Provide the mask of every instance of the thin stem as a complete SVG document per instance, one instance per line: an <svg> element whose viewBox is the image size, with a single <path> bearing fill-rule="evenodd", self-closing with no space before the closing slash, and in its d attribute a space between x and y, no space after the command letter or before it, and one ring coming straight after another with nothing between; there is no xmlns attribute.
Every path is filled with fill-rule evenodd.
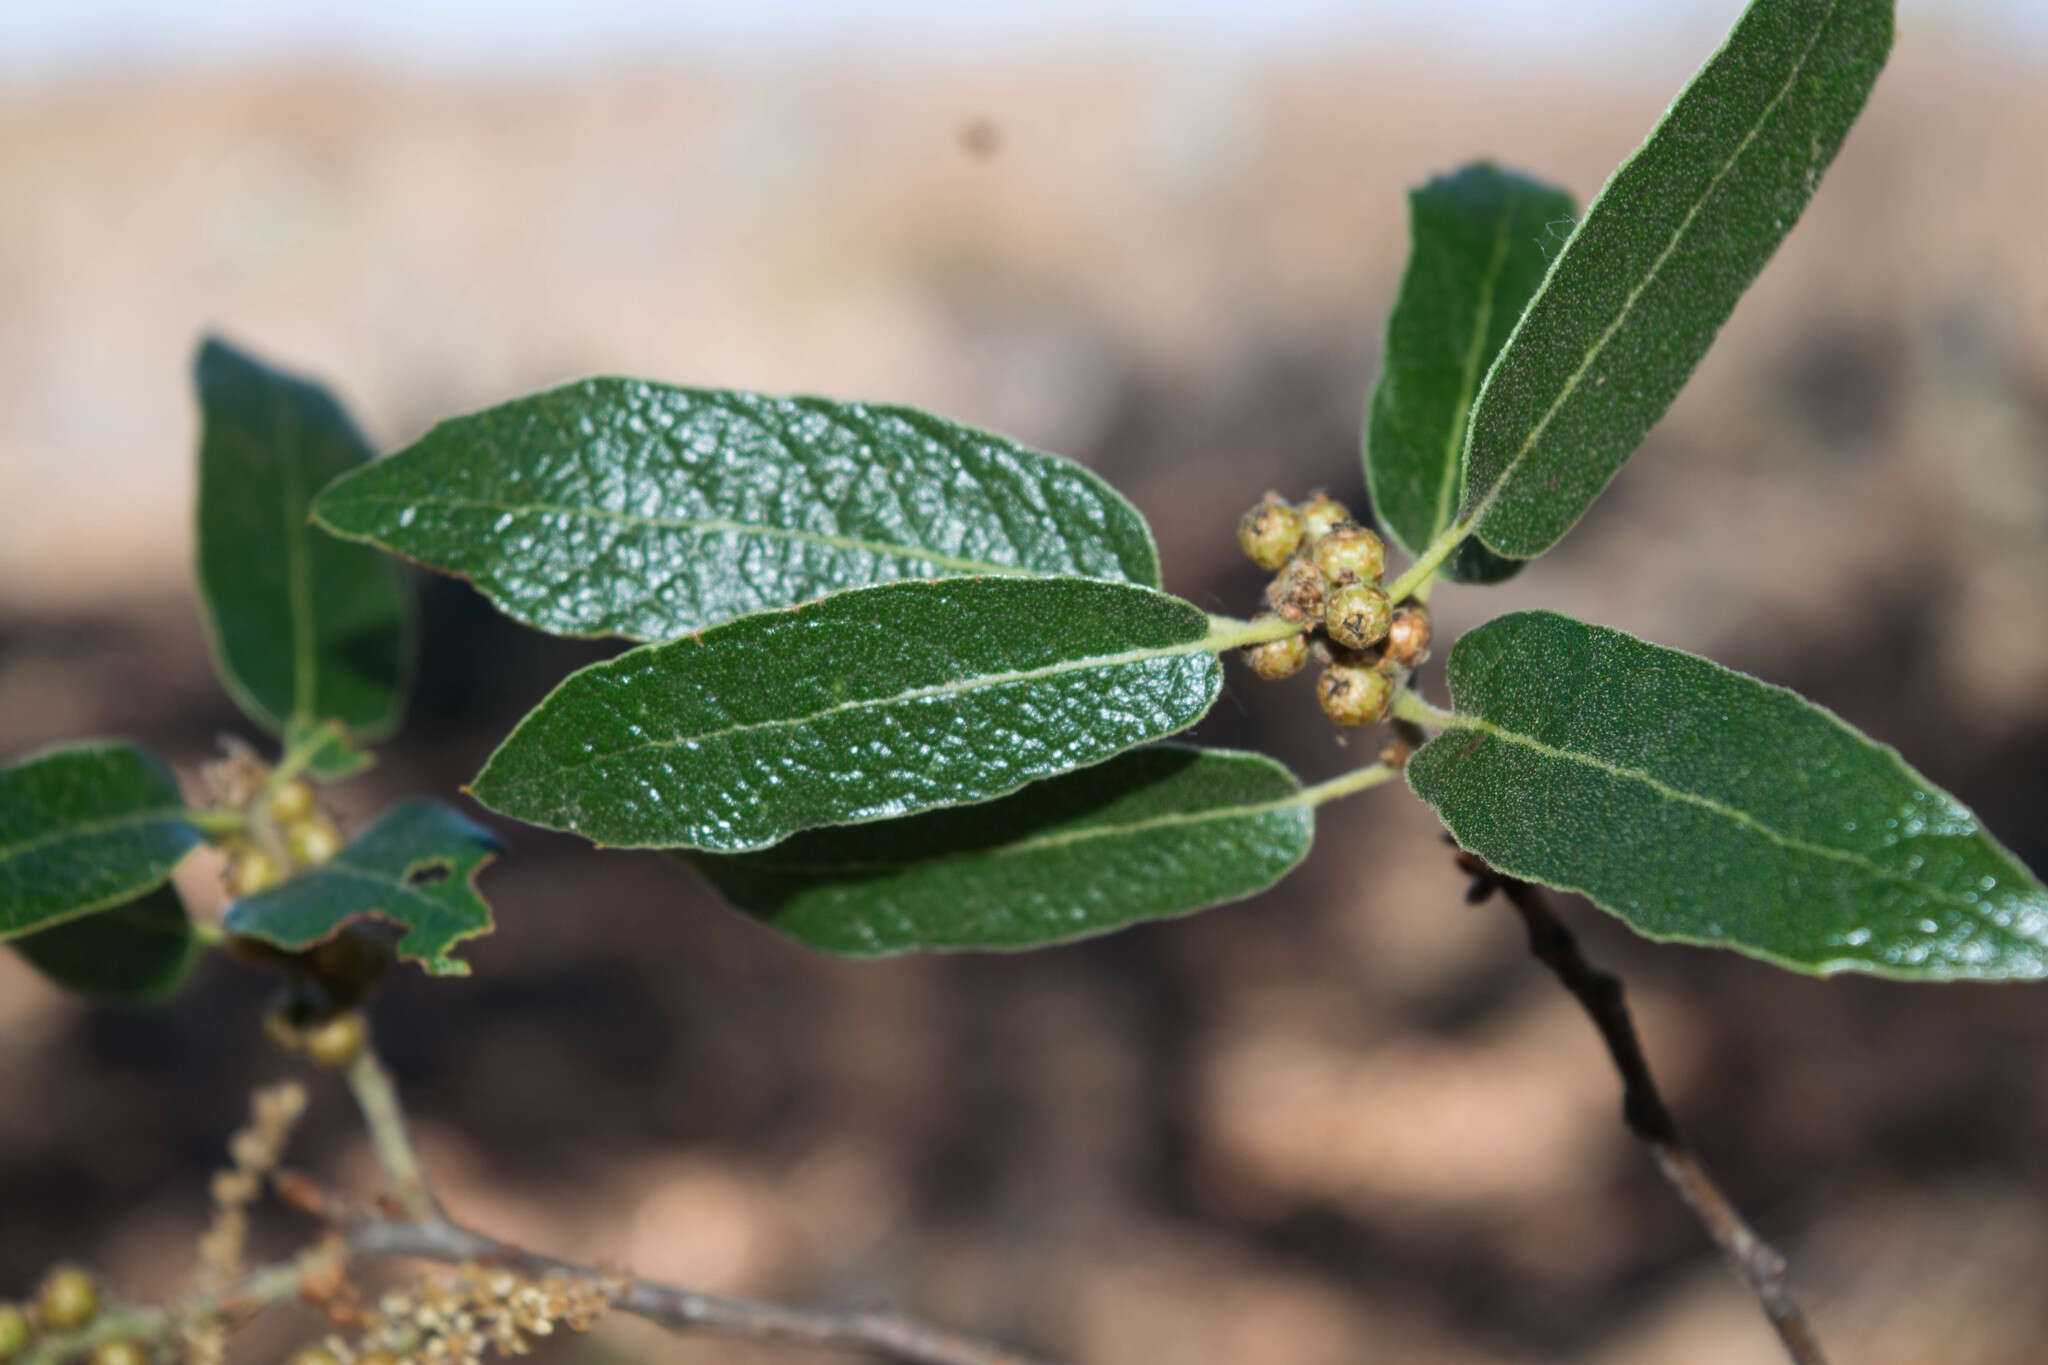
<svg viewBox="0 0 2048 1365"><path fill-rule="evenodd" d="M211 838L234 833L243 829L247 822L246 814L240 810L221 808L186 808L182 814L183 819Z"/></svg>
<svg viewBox="0 0 2048 1365"><path fill-rule="evenodd" d="M616 1301L617 1308L673 1330L715 1333L754 1341L871 1352L912 1365L1038 1365L1032 1358L891 1314L866 1311L806 1309L703 1293L635 1278ZM345 1232L350 1246L364 1256L416 1258L444 1263L486 1262L505 1265L532 1275L555 1273L600 1283L609 1278L599 1269L522 1249L440 1217L406 1224L372 1216L353 1221Z"/></svg>
<svg viewBox="0 0 2048 1365"><path fill-rule="evenodd" d="M1217 653L1301 634L1307 627L1305 623L1274 616L1248 621L1223 616L1211 615L1209 633L1204 642L1205 647Z"/></svg>
<svg viewBox="0 0 2048 1365"><path fill-rule="evenodd" d="M284 750L266 782L266 792L273 791L297 777L309 767L320 749L333 740L346 740L346 729L338 720L328 720L309 730L304 731L299 739Z"/></svg>
<svg viewBox="0 0 2048 1365"><path fill-rule="evenodd" d="M1378 786L1398 776L1398 770L1383 763L1375 763L1306 788L1297 795L1295 803L1313 807Z"/></svg>
<svg viewBox="0 0 2048 1365"><path fill-rule="evenodd" d="M1393 699L1392 712L1398 719L1439 731L1457 724L1460 718L1457 712L1436 707L1414 692L1404 689Z"/></svg>
<svg viewBox="0 0 2048 1365"><path fill-rule="evenodd" d="M1470 523L1458 522L1442 532L1422 553L1386 590L1390 602L1397 604L1416 593L1421 586L1432 579L1442 564L1470 532Z"/></svg>
<svg viewBox="0 0 2048 1365"><path fill-rule="evenodd" d="M367 1040L344 1071L345 1079L361 1111L376 1156L393 1193L408 1216L420 1221L440 1217L440 1207L429 1185L392 1078Z"/></svg>
<svg viewBox="0 0 2048 1365"><path fill-rule="evenodd" d="M1809 1322L1789 1291L1785 1258L1758 1235L1716 1183L1682 1133L1656 1085L1629 1012L1620 979L1587 963L1573 936L1535 885L1497 872L1472 853L1460 853L1459 866L1474 878L1468 899L1477 902L1498 890L1523 919L1532 952L1575 997L1601 1035L1623 1084L1623 1120L1631 1132L1649 1148L1656 1165L1758 1301L1794 1365L1827 1365Z"/></svg>

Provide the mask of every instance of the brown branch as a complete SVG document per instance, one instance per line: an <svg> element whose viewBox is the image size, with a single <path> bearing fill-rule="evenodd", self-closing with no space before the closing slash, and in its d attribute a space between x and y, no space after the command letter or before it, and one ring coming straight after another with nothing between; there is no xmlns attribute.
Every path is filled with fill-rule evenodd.
<svg viewBox="0 0 2048 1365"><path fill-rule="evenodd" d="M493 1262L536 1275L555 1273L596 1282L616 1282L616 1275L508 1244L452 1221L441 1209L412 1140L405 1114L390 1076L367 1042L344 1072L370 1132L373 1148L405 1216L401 1219L355 1209L301 1177L282 1172L276 1184L283 1198L339 1227L352 1254L367 1257L406 1257L446 1263ZM872 1353L908 1365L1041 1365L1031 1358L896 1315L863 1310L809 1309L709 1294L632 1278L614 1306L672 1330L714 1333L757 1341Z"/></svg>
<svg viewBox="0 0 2048 1365"><path fill-rule="evenodd" d="M1655 1164L1755 1296L1794 1365L1827 1365L1808 1320L1788 1289L1786 1259L1755 1232L1717 1184L1684 1137L1656 1085L1625 1002L1622 983L1615 976L1592 966L1583 956L1574 937L1535 885L1499 873L1471 852L1459 852L1458 864L1473 880L1466 899L1476 904L1498 891L1522 917L1533 955L1552 972L1586 1011L1606 1046L1623 1083L1623 1118L1629 1130L1649 1148Z"/></svg>

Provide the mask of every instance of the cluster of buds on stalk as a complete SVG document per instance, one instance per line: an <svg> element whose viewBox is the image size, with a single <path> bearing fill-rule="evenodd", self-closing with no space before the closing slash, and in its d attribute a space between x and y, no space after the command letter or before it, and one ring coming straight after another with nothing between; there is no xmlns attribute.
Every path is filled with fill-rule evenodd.
<svg viewBox="0 0 2048 1365"><path fill-rule="evenodd" d="M1268 610L1259 620L1279 619L1304 624L1303 632L1250 647L1244 652L1249 666L1263 679L1282 679L1299 671L1312 655L1323 667L1316 691L1324 712L1339 726L1365 726L1385 718L1398 683L1427 656L1431 628L1427 611L1417 602L1394 607L1382 586L1386 564L1385 545L1375 532L1356 523L1344 505L1320 492L1298 507L1272 493L1244 514L1239 527L1239 543L1250 560L1275 574L1265 593Z"/></svg>
<svg viewBox="0 0 2048 1365"><path fill-rule="evenodd" d="M328 861L341 847L340 831L331 817L320 807L314 787L303 779L274 771L243 744L228 739L225 756L201 770L215 808L240 812L242 826L218 840L228 857L226 877L228 891L234 899L253 895L283 883L295 874Z"/></svg>

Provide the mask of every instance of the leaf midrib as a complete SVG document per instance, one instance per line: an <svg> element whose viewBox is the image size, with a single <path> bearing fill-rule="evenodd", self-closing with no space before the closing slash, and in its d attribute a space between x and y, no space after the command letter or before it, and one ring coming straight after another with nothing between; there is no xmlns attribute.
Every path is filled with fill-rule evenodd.
<svg viewBox="0 0 2048 1365"><path fill-rule="evenodd" d="M1542 755L1585 766L1619 779L1641 783L1664 798L1701 808L1746 828L1782 848L1849 865L1873 877L1901 887L1927 899L1961 909L2008 933L2008 927L1996 923L1981 903L1884 867L1865 855L1812 842L1778 831L1746 812L1715 799L1671 785L1646 770L1612 763L1587 753L1559 748L1531 736L1460 711L1450 720L1441 740L1453 729L1475 730Z"/></svg>
<svg viewBox="0 0 2048 1365"><path fill-rule="evenodd" d="M1627 322L1640 299L1685 238L1695 219L1798 81L1815 46L1832 21L1841 0L1830 0L1784 84L1769 102L1681 220L1667 244L1636 286L1631 288L1613 322L1606 327L1481 500L1460 524L1468 530L1478 527L1562 408L1576 395L1585 376L1623 325ZM1502 358L1511 352L1521 330L1547 291L1547 284L1525 312L1502 350ZM1599 203L1589 206L1585 221L1590 221ZM1569 242L1558 263L1561 268L1570 251Z"/></svg>
<svg viewBox="0 0 2048 1365"><path fill-rule="evenodd" d="M872 698L855 699L802 715L734 725L713 731L667 739L652 739L620 749L592 755L575 763L550 765L545 779L508 782L505 790L524 790L543 784L552 785L555 778L613 760L679 748L698 748L742 734L808 727L840 714L896 706L1039 681L1073 672L1111 668L1198 653L1215 653L1212 634L1184 643L1060 661L1035 668L981 674Z"/></svg>
<svg viewBox="0 0 2048 1365"><path fill-rule="evenodd" d="M1006 858L1108 838L1140 835L1157 829L1238 819L1253 819L1266 814L1313 804L1306 791L1298 791L1286 797L1250 805L1223 807L1197 812L1172 812L1125 824L1107 824L1054 832L991 848L884 862L777 862L769 866L770 875L805 876L828 876L846 873L894 873L984 859Z"/></svg>
<svg viewBox="0 0 2048 1365"><path fill-rule="evenodd" d="M0 865L41 849L76 838L87 838L159 822L169 824L183 822L184 807L173 804L168 806L91 821L71 823L44 835L0 847Z"/></svg>
<svg viewBox="0 0 2048 1365"><path fill-rule="evenodd" d="M354 503L382 506L433 506L488 513L526 515L550 515L606 521L637 528L686 531L701 535L728 532L801 542L915 560L962 572L1028 576L1042 574L1057 576L1060 572L978 561L949 556L919 546L748 523L725 518L656 517L599 508L546 503L510 503L480 499L443 497L410 497L366 494L353 494ZM319 521L342 535L356 534L335 526L323 515Z"/></svg>

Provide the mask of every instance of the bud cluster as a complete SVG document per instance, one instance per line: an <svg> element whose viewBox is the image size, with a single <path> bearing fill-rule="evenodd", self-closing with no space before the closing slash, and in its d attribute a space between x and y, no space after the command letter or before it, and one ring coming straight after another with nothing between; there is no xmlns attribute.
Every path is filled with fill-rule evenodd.
<svg viewBox="0 0 2048 1365"><path fill-rule="evenodd" d="M62 1264L48 1270L32 1303L0 1302L0 1362L10 1361L26 1353L40 1333L65 1334L81 1331L94 1321L101 1308L98 1285L91 1273L76 1265ZM113 1347L115 1352L133 1345L124 1341L101 1342L92 1355L95 1362L99 1361L101 1352ZM141 1365L141 1356L135 1356L136 1365Z"/></svg>
<svg viewBox="0 0 2048 1365"><path fill-rule="evenodd" d="M619 1274L595 1280L553 1271L536 1277L504 1267L467 1263L453 1275L428 1275L412 1286L384 1293L373 1310L361 1314L362 1334L352 1343L337 1334L292 1355L290 1365L476 1365L489 1351L506 1357L530 1353L535 1339L551 1336L558 1327L584 1332L625 1293L631 1281Z"/></svg>
<svg viewBox="0 0 2048 1365"><path fill-rule="evenodd" d="M229 859L226 875L228 890L235 899L257 894L331 858L341 847L340 831L330 816L320 808L314 787L300 777L281 779L245 743L225 737L223 757L204 766L201 774L215 808L240 813L243 826L219 840Z"/></svg>
<svg viewBox="0 0 2048 1365"><path fill-rule="evenodd" d="M1316 686L1319 702L1333 721L1342 726L1369 725L1385 717L1400 679L1427 656L1430 617L1418 602L1395 608L1381 586L1386 566L1385 544L1375 532L1356 523L1344 505L1320 492L1298 507L1272 493L1242 516L1239 528L1240 545L1251 560L1275 574L1266 591L1267 617L1303 624L1303 632L1253 646L1244 651L1249 666L1261 678L1280 679L1298 672L1312 655L1326 667Z"/></svg>

